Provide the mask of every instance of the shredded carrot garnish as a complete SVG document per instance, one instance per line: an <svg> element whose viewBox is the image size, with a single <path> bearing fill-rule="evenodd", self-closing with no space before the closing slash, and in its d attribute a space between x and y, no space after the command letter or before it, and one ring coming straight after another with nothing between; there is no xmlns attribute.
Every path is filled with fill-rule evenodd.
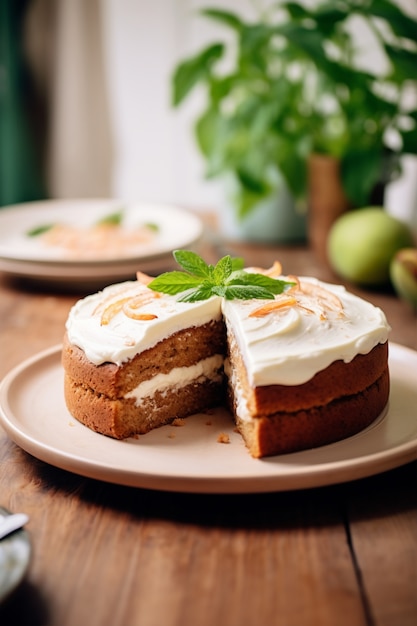
<svg viewBox="0 0 417 626"><path fill-rule="evenodd" d="M292 296L285 296L285 297L269 302L261 307L252 311L249 315L249 317L262 317L270 313L290 306L294 306L297 304L297 300Z"/></svg>
<svg viewBox="0 0 417 626"><path fill-rule="evenodd" d="M281 275L282 273L282 266L280 262L276 261L274 261L273 265L268 269L266 270L265 274L268 276L273 277L277 277Z"/></svg>
<svg viewBox="0 0 417 626"><path fill-rule="evenodd" d="M110 321L117 313L121 311L123 307L131 298L123 298L112 303L106 308L102 314L101 319L101 325L107 325Z"/></svg>
<svg viewBox="0 0 417 626"><path fill-rule="evenodd" d="M266 275L270 277L277 277L281 275L282 273L282 266L280 262L278 261L274 261L273 265L269 268L267 269L259 267L254 267L252 268L255 272Z"/></svg>
<svg viewBox="0 0 417 626"><path fill-rule="evenodd" d="M101 315L101 325L107 325L115 315L121 311L125 312L125 315L133 319L153 319L157 316L153 314L146 314L147 318L143 317L144 314L140 314L136 311L146 304L150 303L155 299L160 297L160 294L149 290L149 293L144 293L137 296L124 297L110 303L103 311Z"/></svg>
<svg viewBox="0 0 417 626"><path fill-rule="evenodd" d="M333 310L339 311L343 309L343 305L340 299L335 294L324 288L318 285L301 281L300 282L300 290L304 293L312 296L322 300L327 307Z"/></svg>
<svg viewBox="0 0 417 626"><path fill-rule="evenodd" d="M149 293L144 293L130 299L122 305L123 311L126 315L132 319L141 320L148 320L155 319L157 316L151 313L148 314L138 313L138 309L151 302L156 299L161 297L159 293L155 292L149 291Z"/></svg>
<svg viewBox="0 0 417 626"><path fill-rule="evenodd" d="M297 303L297 306L301 309L305 311L310 314L314 314L314 311L311 309L302 305L299 303ZM321 318L321 315L320 316Z"/></svg>
<svg viewBox="0 0 417 626"><path fill-rule="evenodd" d="M125 313L127 314L126 315L131 318L137 320L144 321L148 321L153 319L157 319L158 316L154 314L148 313L150 314L138 313L134 313L130 311Z"/></svg>
<svg viewBox="0 0 417 626"><path fill-rule="evenodd" d="M288 288L287 293L292 293L300 289L300 281L298 277L298 276L293 275L289 275L287 278L288 281L293 282L296 284Z"/></svg>
<svg viewBox="0 0 417 626"><path fill-rule="evenodd" d="M128 300L128 307L133 309L137 309L151 302L156 299L161 297L161 293L153 292L149 290L147 293L143 293L136 296L132 297Z"/></svg>
<svg viewBox="0 0 417 626"><path fill-rule="evenodd" d="M137 271L136 273L136 277L139 282L145 285L149 284L153 279L154 278L140 271Z"/></svg>

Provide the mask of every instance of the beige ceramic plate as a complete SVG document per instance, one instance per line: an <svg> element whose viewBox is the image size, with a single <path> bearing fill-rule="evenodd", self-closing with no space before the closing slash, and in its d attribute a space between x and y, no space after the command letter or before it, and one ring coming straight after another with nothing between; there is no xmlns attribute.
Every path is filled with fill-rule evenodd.
<svg viewBox="0 0 417 626"><path fill-rule="evenodd" d="M417 352L391 343L390 358L392 388L388 410L364 431L344 441L312 450L258 460L250 457L239 435L234 432L230 415L223 409L190 417L182 427L165 426L139 438L117 441L93 432L72 418L66 408L63 396L63 373L60 363L60 346L39 354L23 363L8 374L0 386L0 421L12 439L27 452L50 464L84 476L124 485L163 490L208 493L245 493L302 489L338 483L373 475L417 459L417 389L414 381L417 368ZM219 433L228 433L230 444L217 443Z"/></svg>

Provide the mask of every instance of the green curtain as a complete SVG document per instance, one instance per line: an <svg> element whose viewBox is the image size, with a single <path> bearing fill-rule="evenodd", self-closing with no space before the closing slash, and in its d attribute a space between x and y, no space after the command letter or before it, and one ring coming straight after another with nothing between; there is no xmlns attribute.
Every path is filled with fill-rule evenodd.
<svg viewBox="0 0 417 626"><path fill-rule="evenodd" d="M46 198L46 190L43 169L43 159L44 129L41 112L28 65L25 59L23 47L23 28L26 11L30 0L0 0L0 206Z"/></svg>

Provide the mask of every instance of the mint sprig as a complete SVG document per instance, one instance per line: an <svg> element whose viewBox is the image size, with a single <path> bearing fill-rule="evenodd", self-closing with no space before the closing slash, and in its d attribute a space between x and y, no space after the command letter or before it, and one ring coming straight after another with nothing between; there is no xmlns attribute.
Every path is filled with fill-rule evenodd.
<svg viewBox="0 0 417 626"><path fill-rule="evenodd" d="M216 265L209 265L197 254L191 251L181 250L175 250L172 255L184 271L177 270L163 273L148 284L149 289L171 295L184 294L178 300L182 302L194 302L208 299L214 295L220 296L228 300L238 299L242 300L255 299L272 299L295 283L269 277L263 274L246 272L243 268L244 264L242 259L225 256L218 261Z"/></svg>

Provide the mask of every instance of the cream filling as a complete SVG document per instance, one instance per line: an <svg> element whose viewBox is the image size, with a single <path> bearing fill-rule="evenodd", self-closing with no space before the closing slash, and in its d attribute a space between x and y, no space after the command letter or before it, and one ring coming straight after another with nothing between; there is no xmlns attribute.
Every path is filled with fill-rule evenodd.
<svg viewBox="0 0 417 626"><path fill-rule="evenodd" d="M193 383L200 383L210 379L214 382L220 382L222 377L220 372L223 362L223 355L215 355L201 361L194 365L186 367L178 367L173 369L167 374L159 374L148 380L141 383L134 389L123 396L128 399L131 398L135 399L135 403L138 407L146 398L151 397L157 392L164 394L168 390L179 389Z"/></svg>

